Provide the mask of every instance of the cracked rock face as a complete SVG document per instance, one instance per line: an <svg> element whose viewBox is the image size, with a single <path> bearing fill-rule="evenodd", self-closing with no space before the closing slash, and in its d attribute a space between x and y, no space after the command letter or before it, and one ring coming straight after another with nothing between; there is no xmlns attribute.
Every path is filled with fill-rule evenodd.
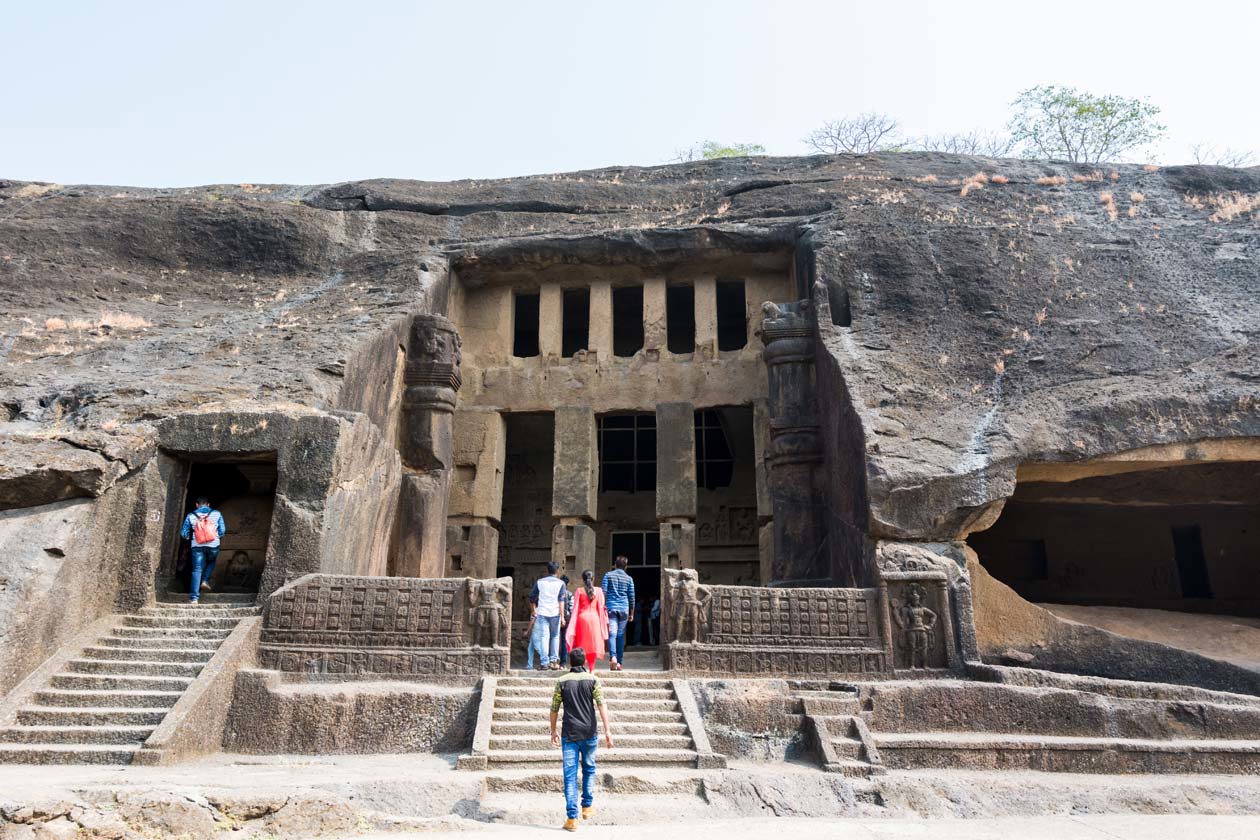
<svg viewBox="0 0 1260 840"><path fill-rule="evenodd" d="M439 306L452 259L462 273L567 263L668 265L700 250L796 249L799 274L817 281L837 324L822 328L826 360L845 387L823 395L835 410L853 413L857 439L849 442L867 504L853 524L875 538L951 540L991 520L1023 460L1071 460L1159 443L1260 435L1260 307L1260 223L1250 197L1260 193L1260 169L1093 167L927 154L749 159L445 184L384 180L327 186L243 185L161 190L0 182L0 403L3 407L0 507L34 505L78 495L97 496L152 451L154 422L174 414L244 401L364 410L359 399L378 353L365 351L409 314Z"/></svg>

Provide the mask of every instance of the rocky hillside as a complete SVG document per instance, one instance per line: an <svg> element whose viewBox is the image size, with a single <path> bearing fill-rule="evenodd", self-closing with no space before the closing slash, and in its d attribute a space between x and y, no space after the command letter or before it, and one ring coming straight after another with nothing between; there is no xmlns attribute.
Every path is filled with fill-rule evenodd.
<svg viewBox="0 0 1260 840"><path fill-rule="evenodd" d="M558 261L662 261L690 247L793 247L828 290L836 326L824 338L848 391L861 431L873 533L925 538L954 536L1012 488L1015 465L1024 458L1068 459L1158 442L1260 433L1260 169L1091 167L926 154L744 159L450 184L384 180L325 186L231 185L171 191L0 181L0 499L0 509L100 493L151 456L154 420L191 408L261 401L338 408L360 349L439 296L450 258L465 266Z"/></svg>

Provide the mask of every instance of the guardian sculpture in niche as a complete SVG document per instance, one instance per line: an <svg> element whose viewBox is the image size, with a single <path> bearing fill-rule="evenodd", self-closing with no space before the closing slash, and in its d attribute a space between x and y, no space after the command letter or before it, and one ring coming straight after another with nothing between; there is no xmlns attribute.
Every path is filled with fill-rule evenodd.
<svg viewBox="0 0 1260 840"><path fill-rule="evenodd" d="M699 584L696 569L683 569L676 573L677 581L673 587L675 640L682 643L697 643L703 641L708 620L708 607L711 595L707 588Z"/></svg>
<svg viewBox="0 0 1260 840"><path fill-rule="evenodd" d="M508 645L510 623L509 608L511 593L511 586L508 578L469 580L468 602L469 608L467 621L472 627L472 642L474 646L487 647L499 647Z"/></svg>
<svg viewBox="0 0 1260 840"><path fill-rule="evenodd" d="M911 668L927 668L930 653L933 649L934 636L938 617L934 611L923 605L925 594L923 588L916 584L912 584L907 589L906 602L898 607L893 613L894 620L901 632L901 642Z"/></svg>

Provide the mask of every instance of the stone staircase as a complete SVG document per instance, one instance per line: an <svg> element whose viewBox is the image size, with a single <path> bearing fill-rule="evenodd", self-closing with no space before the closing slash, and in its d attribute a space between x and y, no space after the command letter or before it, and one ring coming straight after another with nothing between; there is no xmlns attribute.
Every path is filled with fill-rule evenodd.
<svg viewBox="0 0 1260 840"><path fill-rule="evenodd" d="M858 690L848 688L835 688L830 690L801 692L798 697L807 728L813 733L815 751L824 770L852 777L867 777L884 773L885 769L863 714L862 701Z"/></svg>
<svg viewBox="0 0 1260 840"><path fill-rule="evenodd" d="M597 760L602 764L700 768L725 767L725 759L711 750L687 683L656 671L599 672L616 746L612 749L601 746ZM473 757L461 759L462 767L559 767L560 752L549 742L549 711L554 682L564 672L542 673L513 671L504 677L484 679Z"/></svg>
<svg viewBox="0 0 1260 840"><path fill-rule="evenodd" d="M241 619L260 614L253 595L205 593L199 605L163 602L122 618L108 634L86 648L42 689L35 692L31 703L18 709L14 724L0 728L0 763L53 764L128 764Z"/></svg>

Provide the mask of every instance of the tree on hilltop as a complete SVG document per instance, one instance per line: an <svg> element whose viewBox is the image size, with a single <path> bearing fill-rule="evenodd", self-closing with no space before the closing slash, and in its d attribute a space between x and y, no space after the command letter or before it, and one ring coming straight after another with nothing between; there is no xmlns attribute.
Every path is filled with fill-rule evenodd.
<svg viewBox="0 0 1260 840"><path fill-rule="evenodd" d="M1094 164L1112 162L1126 153L1147 145L1163 136L1166 127L1156 121L1161 109L1145 100L1111 95L1097 96L1070 87L1044 85L1025 90L1011 103L1015 111L1009 122L1009 132L1026 157L1057 159Z"/></svg>

